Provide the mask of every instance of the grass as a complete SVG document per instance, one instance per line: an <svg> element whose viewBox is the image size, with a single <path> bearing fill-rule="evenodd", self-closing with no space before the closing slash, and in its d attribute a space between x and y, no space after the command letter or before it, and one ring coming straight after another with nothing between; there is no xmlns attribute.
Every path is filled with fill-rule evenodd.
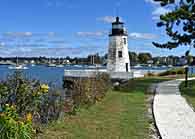
<svg viewBox="0 0 195 139"><path fill-rule="evenodd" d="M180 88L181 94L185 97L189 104L191 104L195 109L195 80L190 80L192 81L188 81L188 85L187 89L185 86L185 82L183 82L180 84Z"/></svg>
<svg viewBox="0 0 195 139"><path fill-rule="evenodd" d="M76 115L70 116L66 116L63 120L56 122L52 123L44 129L44 133L39 136L39 138L44 139L92 139L97 138L104 139L124 139L128 138L133 139L149 139L149 132L150 120L147 116L147 106L146 101L147 95L144 93L148 87L152 83L156 83L161 81L168 80L163 78L149 78L145 79L138 79L129 81L127 85L122 87L117 91L109 91L103 101L99 102L88 109L80 109Z"/></svg>

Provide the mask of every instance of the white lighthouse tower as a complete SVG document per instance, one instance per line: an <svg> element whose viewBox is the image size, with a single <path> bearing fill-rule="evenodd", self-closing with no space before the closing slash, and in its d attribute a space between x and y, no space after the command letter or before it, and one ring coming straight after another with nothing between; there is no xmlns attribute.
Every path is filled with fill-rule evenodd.
<svg viewBox="0 0 195 139"><path fill-rule="evenodd" d="M124 23L119 20L119 17L116 17L116 21L112 23L112 30L110 34L109 35L109 41L108 58L107 67L107 71L112 73L115 72L130 72L130 63L128 49L128 34L125 28L124 27Z"/></svg>

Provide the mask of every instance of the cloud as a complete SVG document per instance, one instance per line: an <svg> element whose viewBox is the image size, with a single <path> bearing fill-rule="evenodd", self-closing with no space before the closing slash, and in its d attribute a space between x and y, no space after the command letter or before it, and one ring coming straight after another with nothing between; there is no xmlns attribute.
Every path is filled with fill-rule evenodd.
<svg viewBox="0 0 195 139"><path fill-rule="evenodd" d="M7 32L3 34L3 36L10 37L30 37L34 34L31 32Z"/></svg>
<svg viewBox="0 0 195 139"><path fill-rule="evenodd" d="M52 41L48 41L48 43L55 44L66 44L66 41L62 40L50 40Z"/></svg>
<svg viewBox="0 0 195 139"><path fill-rule="evenodd" d="M152 13L152 15L157 16L161 16L159 15L165 14L171 11L171 10L163 7L159 7L155 9Z"/></svg>
<svg viewBox="0 0 195 139"><path fill-rule="evenodd" d="M163 15L167 13L171 12L171 7L168 7L164 6L166 7L161 7L160 4L160 2L156 2L153 0L145 0L146 3L149 3L153 5L154 7L153 6L152 19L155 20L159 20L160 18L159 19L160 15ZM179 0L176 0L176 4L177 2Z"/></svg>
<svg viewBox="0 0 195 139"><path fill-rule="evenodd" d="M0 47L3 47L7 44L5 42L0 42Z"/></svg>
<svg viewBox="0 0 195 139"><path fill-rule="evenodd" d="M20 37L41 37L39 36L44 37L53 37L59 35L57 33L53 32L39 33L25 32L6 32L1 35L4 37L11 37L15 38Z"/></svg>
<svg viewBox="0 0 195 139"><path fill-rule="evenodd" d="M171 12L171 10L163 7L157 7L159 8L155 8L155 9L152 13L152 19L155 20L159 20L160 19L160 15L163 15L167 13Z"/></svg>
<svg viewBox="0 0 195 139"><path fill-rule="evenodd" d="M52 7L57 8L65 8L63 7L71 9L77 7L75 3L77 1L71 0L45 0L45 2L44 2L47 7L52 8Z"/></svg>
<svg viewBox="0 0 195 139"><path fill-rule="evenodd" d="M101 37L106 35L107 33L107 31L98 31L94 32L77 32L76 35L82 37Z"/></svg>
<svg viewBox="0 0 195 139"><path fill-rule="evenodd" d="M103 16L105 17L101 17L97 18L97 21L100 21L106 23L111 23L116 20L114 19L117 17L111 16Z"/></svg>
<svg viewBox="0 0 195 139"><path fill-rule="evenodd" d="M150 3L155 5L159 5L159 2L157 2L153 0L145 0L146 3Z"/></svg>
<svg viewBox="0 0 195 139"><path fill-rule="evenodd" d="M130 33L129 36L130 39L144 39L149 40L158 38L159 36L155 34L147 33L142 33L132 32L134 33Z"/></svg>

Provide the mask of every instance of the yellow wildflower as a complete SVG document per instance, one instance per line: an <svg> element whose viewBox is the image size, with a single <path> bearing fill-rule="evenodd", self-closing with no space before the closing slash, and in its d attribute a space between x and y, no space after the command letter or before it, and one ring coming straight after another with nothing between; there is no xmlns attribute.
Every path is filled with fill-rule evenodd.
<svg viewBox="0 0 195 139"><path fill-rule="evenodd" d="M45 84L42 84L41 86L41 90L43 93L47 93L49 90L49 86Z"/></svg>
<svg viewBox="0 0 195 139"><path fill-rule="evenodd" d="M32 114L30 113L29 112L26 116L26 120L29 122L32 121Z"/></svg>
<svg viewBox="0 0 195 139"><path fill-rule="evenodd" d="M9 104L6 104L7 107L9 107Z"/></svg>
<svg viewBox="0 0 195 139"><path fill-rule="evenodd" d="M15 109L15 105L12 105L11 108L14 109Z"/></svg>

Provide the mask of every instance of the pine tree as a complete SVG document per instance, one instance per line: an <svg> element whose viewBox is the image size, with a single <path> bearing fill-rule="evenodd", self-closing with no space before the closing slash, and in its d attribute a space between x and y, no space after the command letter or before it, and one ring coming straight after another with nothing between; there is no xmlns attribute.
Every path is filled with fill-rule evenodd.
<svg viewBox="0 0 195 139"><path fill-rule="evenodd" d="M161 48L165 48L169 49L176 48L179 46L190 46L195 47L195 0L153 0L160 3L162 7L169 8L171 8L171 12L169 12L165 14L160 16L160 22L157 23L157 26L160 27L164 27L167 35L168 35L170 39L171 40L163 44L160 44L156 42L153 42L153 44L157 47ZM187 51L186 54L187 56L189 53L189 51Z"/></svg>

